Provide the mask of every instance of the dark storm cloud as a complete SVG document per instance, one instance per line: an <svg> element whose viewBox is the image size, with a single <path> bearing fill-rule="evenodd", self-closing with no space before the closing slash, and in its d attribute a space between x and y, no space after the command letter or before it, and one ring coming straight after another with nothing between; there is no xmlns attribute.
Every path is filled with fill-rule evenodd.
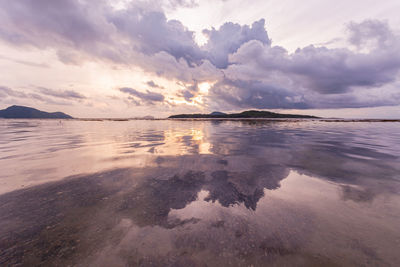
<svg viewBox="0 0 400 267"><path fill-rule="evenodd" d="M119 91L128 94L132 97L137 98L142 101L149 104L154 104L154 102L162 102L164 101L164 97L163 95L158 93L152 92L148 90L147 91L146 93L140 92L132 88L125 87L123 88L119 88ZM136 104L138 104L140 103L136 101L138 100L133 99Z"/></svg>
<svg viewBox="0 0 400 267"><path fill-rule="evenodd" d="M333 49L323 46L308 46L291 53L279 46L272 46L262 18L251 25L243 25L227 22L217 29L213 28L202 31L208 38L207 43L201 47L194 41L194 33L177 20L168 20L161 8L191 7L197 3L193 1L176 0L149 2L130 2L125 9L115 10L108 1L66 0L61 1L43 0L26 0L12 1L0 0L0 40L16 46L32 46L42 49L54 49L62 62L69 64L79 64L87 60L107 61L119 64L136 65L147 71L171 80L178 80L189 85L179 94L189 102L198 94L198 88L191 88L193 81L201 82L210 81L216 82L210 93L208 103L226 103L234 107L277 108L333 108L347 106L379 106L392 105L398 90L393 84L397 84L400 67L400 36L384 22L373 20L347 24L349 48ZM124 92L148 104L165 100L161 94L150 92L142 93L132 89ZM48 95L55 97L63 97L79 99L81 95L75 95L71 92L56 92ZM158 88L154 82L148 82L149 87Z"/></svg>

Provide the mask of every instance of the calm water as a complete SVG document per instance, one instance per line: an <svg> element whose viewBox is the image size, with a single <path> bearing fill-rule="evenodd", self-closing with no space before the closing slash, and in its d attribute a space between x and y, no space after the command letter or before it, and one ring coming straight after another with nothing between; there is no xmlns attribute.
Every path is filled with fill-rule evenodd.
<svg viewBox="0 0 400 267"><path fill-rule="evenodd" d="M17 265L138 266L400 266L400 123L332 122L309 121L299 122L229 121L103 121L0 120L0 266Z"/></svg>

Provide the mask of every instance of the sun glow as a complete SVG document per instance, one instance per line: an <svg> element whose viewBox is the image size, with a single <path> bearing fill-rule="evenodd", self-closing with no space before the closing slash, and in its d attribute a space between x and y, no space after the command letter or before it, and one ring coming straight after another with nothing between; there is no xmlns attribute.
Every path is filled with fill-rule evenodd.
<svg viewBox="0 0 400 267"><path fill-rule="evenodd" d="M209 90L210 89L212 85L211 84L207 82L202 82L204 83L200 83L198 86L199 90L200 93L204 95L208 94Z"/></svg>
<svg viewBox="0 0 400 267"><path fill-rule="evenodd" d="M192 102L196 105L203 105L204 103L204 97L208 95L209 91L212 86L212 84L208 82L204 82L199 84L198 85L198 90L199 88L198 94L191 100L193 100Z"/></svg>
<svg viewBox="0 0 400 267"><path fill-rule="evenodd" d="M195 106L200 107L205 105L206 103L206 99L209 94L209 91L214 84L216 82L204 82L197 84L197 89L196 91L194 90L190 92L194 94L194 96L189 99L185 99L182 95L178 95L178 98L170 98L168 101L173 104L177 105L184 104L191 106ZM187 87L192 85L185 85L181 84L181 90L187 90Z"/></svg>

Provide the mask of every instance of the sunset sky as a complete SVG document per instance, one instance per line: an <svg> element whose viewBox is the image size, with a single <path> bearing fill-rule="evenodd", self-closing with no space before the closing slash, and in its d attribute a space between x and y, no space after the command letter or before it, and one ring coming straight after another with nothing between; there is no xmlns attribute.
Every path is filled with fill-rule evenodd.
<svg viewBox="0 0 400 267"><path fill-rule="evenodd" d="M0 109L16 104L29 106L48 111L62 111L76 117L135 117L148 115L163 117L179 113L206 113L214 111L234 112L251 109L262 109L288 113L306 114L329 117L386 118L400 118L400 0L377 0L307 0L303 1L287 0L170 0L160 1L98 0L0 0Z"/></svg>

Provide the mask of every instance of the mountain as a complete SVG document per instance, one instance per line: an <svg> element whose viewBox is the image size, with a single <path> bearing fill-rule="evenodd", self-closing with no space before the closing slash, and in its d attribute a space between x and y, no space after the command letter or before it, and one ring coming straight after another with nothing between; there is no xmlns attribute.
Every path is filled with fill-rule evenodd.
<svg viewBox="0 0 400 267"><path fill-rule="evenodd" d="M228 114L221 112L215 111L211 113L210 114L210 115L215 116L221 116L226 115Z"/></svg>
<svg viewBox="0 0 400 267"><path fill-rule="evenodd" d="M239 113L227 114L219 112L215 112L208 114L182 114L170 116L169 118L174 118L172 119L179 118L318 118L318 117L306 115L286 114L275 113L266 111L262 111L250 110L251 111L246 111Z"/></svg>
<svg viewBox="0 0 400 267"><path fill-rule="evenodd" d="M23 106L18 106L14 105L7 108L3 110L0 110L0 118L33 118L54 119L72 119L72 117L64 113L60 112L49 113L32 108Z"/></svg>

